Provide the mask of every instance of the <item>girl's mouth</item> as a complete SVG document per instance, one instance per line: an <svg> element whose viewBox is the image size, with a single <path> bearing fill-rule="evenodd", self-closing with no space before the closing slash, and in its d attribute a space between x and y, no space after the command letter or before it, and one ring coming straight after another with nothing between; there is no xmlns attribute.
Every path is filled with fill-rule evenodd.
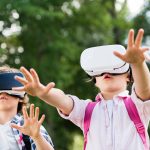
<svg viewBox="0 0 150 150"><path fill-rule="evenodd" d="M103 79L110 79L111 77L111 75L109 74L104 74L103 77Z"/></svg>

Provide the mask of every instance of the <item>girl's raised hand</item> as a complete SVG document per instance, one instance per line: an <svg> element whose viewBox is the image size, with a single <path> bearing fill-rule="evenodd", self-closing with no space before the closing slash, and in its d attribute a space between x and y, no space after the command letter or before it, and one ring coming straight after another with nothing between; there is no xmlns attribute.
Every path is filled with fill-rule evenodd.
<svg viewBox="0 0 150 150"><path fill-rule="evenodd" d="M42 83L41 85L38 75L34 69L30 69L30 71L28 71L25 67L21 67L20 70L23 74L24 74L25 78L17 76L14 78L18 81L22 84L23 84L23 87L13 87L12 89L16 91L24 91L29 94L33 96L37 96L39 97L45 94L56 85L52 82L51 81L48 85L44 86Z"/></svg>
<svg viewBox="0 0 150 150"><path fill-rule="evenodd" d="M148 48L142 48L141 46L144 33L144 30L143 29L139 29L138 33L134 41L134 31L132 28L129 32L128 37L128 43L127 50L125 54L121 54L116 51L114 53L117 57L126 62L132 64L139 64L143 62L144 62L145 58L145 56L144 52L148 51L150 49Z"/></svg>

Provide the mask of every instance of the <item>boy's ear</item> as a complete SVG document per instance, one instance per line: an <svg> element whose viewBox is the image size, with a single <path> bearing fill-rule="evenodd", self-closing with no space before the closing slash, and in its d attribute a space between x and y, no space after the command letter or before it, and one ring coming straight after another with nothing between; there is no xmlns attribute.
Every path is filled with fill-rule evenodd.
<svg viewBox="0 0 150 150"><path fill-rule="evenodd" d="M23 100L19 98L19 102L23 102Z"/></svg>

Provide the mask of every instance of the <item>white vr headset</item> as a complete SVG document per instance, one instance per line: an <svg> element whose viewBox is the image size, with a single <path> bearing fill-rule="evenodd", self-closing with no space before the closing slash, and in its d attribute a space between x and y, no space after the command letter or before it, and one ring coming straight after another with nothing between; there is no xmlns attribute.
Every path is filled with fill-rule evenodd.
<svg viewBox="0 0 150 150"><path fill-rule="evenodd" d="M121 74L127 72L129 69L129 64L123 61L114 55L113 51L117 51L122 54L123 54L126 52L125 48L121 45L104 45L106 46L101 46L93 47L86 49L83 51L80 58L80 62L81 66L86 73L90 76L95 76L100 75L103 73Z"/></svg>

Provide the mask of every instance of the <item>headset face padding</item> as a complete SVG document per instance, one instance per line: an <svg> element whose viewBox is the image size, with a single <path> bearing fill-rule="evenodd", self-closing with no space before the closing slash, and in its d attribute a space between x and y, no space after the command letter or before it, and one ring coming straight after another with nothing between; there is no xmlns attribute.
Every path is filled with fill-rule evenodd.
<svg viewBox="0 0 150 150"><path fill-rule="evenodd" d="M91 76L94 76L99 75L103 73L114 73L119 74L127 72L129 68L129 64L123 61L114 55L113 51L117 51L122 54L123 54L126 52L125 48L121 45L103 45L105 46L90 47L92 48L85 49L82 53L80 58L80 62L81 66L86 73Z"/></svg>

